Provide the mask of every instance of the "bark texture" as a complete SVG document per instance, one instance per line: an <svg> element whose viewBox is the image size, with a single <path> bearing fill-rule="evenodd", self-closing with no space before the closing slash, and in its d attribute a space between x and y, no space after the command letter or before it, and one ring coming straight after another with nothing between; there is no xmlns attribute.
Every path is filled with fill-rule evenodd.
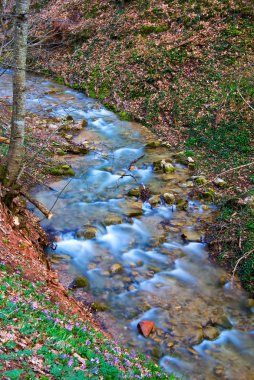
<svg viewBox="0 0 254 380"><path fill-rule="evenodd" d="M13 88L13 105L11 129L11 133L10 146L8 154L7 171L7 182L9 186L13 186L16 181L22 164L24 148L25 124L25 116L26 108L25 104L26 96L26 67L27 49L28 27L28 13L30 4L30 0L16 0L15 28L14 41L14 65Z"/></svg>

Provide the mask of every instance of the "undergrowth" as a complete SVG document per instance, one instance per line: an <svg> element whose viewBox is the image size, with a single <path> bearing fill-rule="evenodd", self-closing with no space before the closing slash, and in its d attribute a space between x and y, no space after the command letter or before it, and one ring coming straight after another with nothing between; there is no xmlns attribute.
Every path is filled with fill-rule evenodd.
<svg viewBox="0 0 254 380"><path fill-rule="evenodd" d="M0 377L4 379L38 379L42 380L53 379L97 379L101 378L110 380L117 379L176 379L173 375L167 375L155 364L143 356L123 348L92 327L89 323L85 323L75 317L67 315L60 311L57 305L52 303L42 291L44 283L32 283L24 279L22 268L14 273L5 263L1 261L0 268L0 276L1 280L0 289L0 324L1 328L0 335L1 346L0 351Z"/></svg>

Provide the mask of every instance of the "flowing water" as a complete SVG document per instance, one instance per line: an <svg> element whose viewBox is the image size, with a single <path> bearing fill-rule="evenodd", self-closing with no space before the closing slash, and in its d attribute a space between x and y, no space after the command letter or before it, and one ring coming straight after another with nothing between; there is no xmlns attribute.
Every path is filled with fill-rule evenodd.
<svg viewBox="0 0 254 380"><path fill-rule="evenodd" d="M107 305L109 310L99 313L111 334L128 346L153 356L167 371L182 374L191 379L222 379L239 380L254 379L252 367L254 355L254 334L253 317L254 309L246 306L246 294L223 283L225 272L209 261L206 246L202 241L202 221L211 221L215 211L214 205L205 205L189 198L188 180L192 175L186 166L174 163L176 170L174 174L154 173L152 163L160 159L172 158L172 153L165 147L150 149L145 148L146 143L156 138L141 125L122 121L114 114L83 94L39 77L28 76L28 110L44 117L52 116L63 117L70 114L76 120L87 120L89 126L75 140L81 142L88 137L96 149L85 156L69 157L76 174L59 198L55 207L53 219L41 222L48 233L58 236L57 249L49 253L62 281L67 285L77 276L83 275L89 280L90 288L88 293L79 289L74 291L79 298L92 300ZM162 203L156 207L126 195L130 189L135 188L139 184L149 187L153 194L173 193L188 199L188 211L181 211ZM49 184L55 191L40 187L34 190L37 199L50 208L69 179L65 178ZM155 322L156 330L147 340L137 333L137 323L144 318ZM11 96L11 76L7 74L0 78L0 96ZM91 239L86 239L82 233L90 226L97 235ZM121 272L112 273L113 264L121 264ZM145 155L133 165L129 172L130 162ZM183 241L181 236L184 232L189 242Z"/></svg>

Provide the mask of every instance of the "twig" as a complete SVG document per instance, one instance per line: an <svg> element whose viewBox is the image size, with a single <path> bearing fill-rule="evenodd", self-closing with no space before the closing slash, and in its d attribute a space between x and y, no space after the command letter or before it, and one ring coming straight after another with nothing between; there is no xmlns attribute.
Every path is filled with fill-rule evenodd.
<svg viewBox="0 0 254 380"><path fill-rule="evenodd" d="M241 165L237 167L232 168L223 172L222 172L216 176L216 178L221 176L232 171L234 171L241 168L250 166L254 165L254 161L251 162L247 164Z"/></svg>
<svg viewBox="0 0 254 380"><path fill-rule="evenodd" d="M232 273L232 278L231 283L232 281L232 286L233 288L235 273L236 271L240 262L244 259L245 259L249 256L254 252L254 249L251 250L247 252L241 257L238 259Z"/></svg>
<svg viewBox="0 0 254 380"><path fill-rule="evenodd" d="M129 165L128 170L130 170L130 169L133 165L134 164L144 157L146 155L143 154L142 156L138 157L138 158L133 160Z"/></svg>
<svg viewBox="0 0 254 380"><path fill-rule="evenodd" d="M56 204L59 198L63 192L67 187L73 179L72 177L62 189L57 196L57 197L53 204L49 210L49 212L51 212ZM40 220L41 223L45 218L42 218L44 219Z"/></svg>
<svg viewBox="0 0 254 380"><path fill-rule="evenodd" d="M247 106L251 109L252 109L253 112L254 110L254 109L248 101L244 98L239 89L238 87L237 90L237 91L240 96Z"/></svg>

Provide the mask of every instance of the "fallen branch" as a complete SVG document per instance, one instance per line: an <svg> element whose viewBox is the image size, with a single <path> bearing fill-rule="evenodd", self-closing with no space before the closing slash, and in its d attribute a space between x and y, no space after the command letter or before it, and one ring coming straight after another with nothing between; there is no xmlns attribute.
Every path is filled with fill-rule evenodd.
<svg viewBox="0 0 254 380"><path fill-rule="evenodd" d="M241 168L250 166L254 165L254 161L251 162L247 164L241 165L237 167L232 168L221 173L216 176L216 178L217 178L223 175L232 171L234 171Z"/></svg>
<svg viewBox="0 0 254 380"><path fill-rule="evenodd" d="M7 138L0 136L0 143L9 144L10 144L10 140Z"/></svg>
<svg viewBox="0 0 254 380"><path fill-rule="evenodd" d="M238 267L240 262L244 259L245 259L253 253L254 253L254 249L253 249L249 251L244 254L243 256L238 259L232 273L232 278L231 283L232 281L232 286L233 288L235 273Z"/></svg>
<svg viewBox="0 0 254 380"><path fill-rule="evenodd" d="M58 201L59 198L63 192L67 187L69 185L73 178L71 178L61 190L58 194L56 199L51 207L48 211L49 211L50 214L51 212L55 206ZM43 218L43 219L39 221L41 222L45 219ZM44 215L46 216L45 213ZM53 215L52 213L51 215ZM49 217L48 219L50 219Z"/></svg>
<svg viewBox="0 0 254 380"><path fill-rule="evenodd" d="M23 190L24 191L20 191L20 194L23 196L30 202L40 211L45 215L47 219L51 219L53 215L51 212L51 210L49 210L40 202L35 199L28 193Z"/></svg>
<svg viewBox="0 0 254 380"><path fill-rule="evenodd" d="M253 111L254 111L254 109L248 101L244 98L239 89L238 87L237 90L237 91L240 96L246 105Z"/></svg>
<svg viewBox="0 0 254 380"><path fill-rule="evenodd" d="M129 165L128 170L130 170L132 166L145 156L144 153L143 155L133 160Z"/></svg>

